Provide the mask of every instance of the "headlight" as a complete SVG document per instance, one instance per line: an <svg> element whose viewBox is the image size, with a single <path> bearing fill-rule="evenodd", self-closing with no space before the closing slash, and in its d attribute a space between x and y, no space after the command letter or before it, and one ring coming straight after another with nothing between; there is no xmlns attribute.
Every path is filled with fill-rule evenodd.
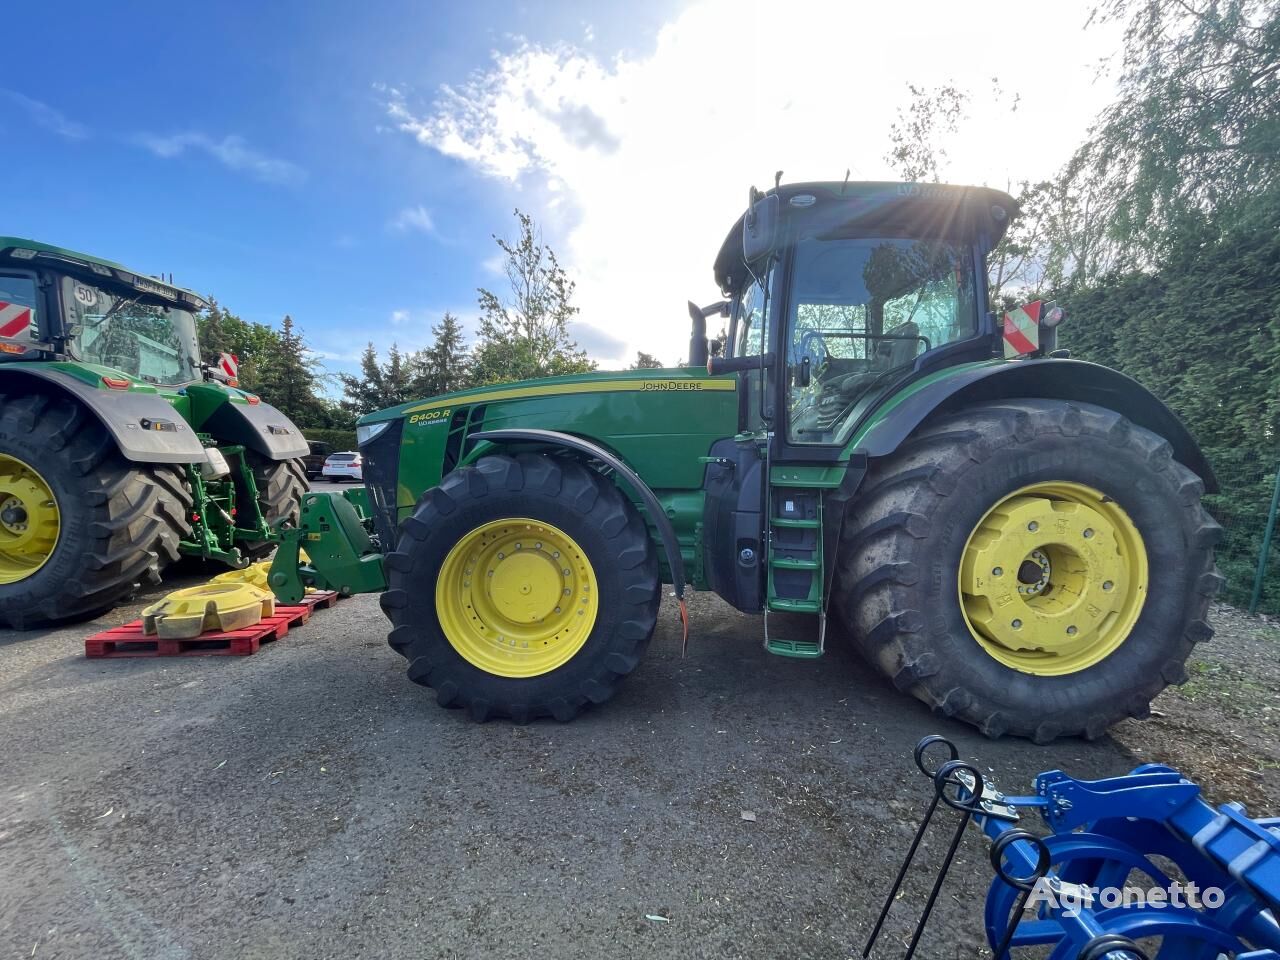
<svg viewBox="0 0 1280 960"><path fill-rule="evenodd" d="M362 424L357 426L356 431L358 446L362 447L369 443L384 432L390 426L392 421L384 421L368 424Z"/></svg>

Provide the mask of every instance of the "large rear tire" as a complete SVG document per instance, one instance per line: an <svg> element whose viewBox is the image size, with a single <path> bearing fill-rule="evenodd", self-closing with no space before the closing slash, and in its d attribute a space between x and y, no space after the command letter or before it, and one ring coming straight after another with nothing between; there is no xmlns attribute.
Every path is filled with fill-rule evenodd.
<svg viewBox="0 0 1280 960"><path fill-rule="evenodd" d="M299 516L302 495L309 490L304 460L300 459L277 461L270 460L252 451L246 451L245 456L253 473L258 495L258 507L269 525L285 518L296 522ZM246 541L238 544L243 555L252 561L260 560L270 555L275 550L275 544L269 541Z"/></svg>
<svg viewBox="0 0 1280 960"><path fill-rule="evenodd" d="M644 521L612 482L578 462L528 453L520 456L490 456L452 473L424 496L402 526L397 550L385 557L389 586L380 603L393 624L388 643L409 661L409 678L435 690L439 704L467 708L475 721L503 715L521 723L547 714L566 722L589 704L605 702L638 663L654 629L661 596L656 555Z"/></svg>
<svg viewBox="0 0 1280 960"><path fill-rule="evenodd" d="M17 629L91 616L111 608L143 582L158 583L161 570L178 557L192 499L179 465L131 463L119 453L113 440L89 411L70 399L42 394L0 396L0 566L0 622Z"/></svg>
<svg viewBox="0 0 1280 960"><path fill-rule="evenodd" d="M1201 507L1202 481L1172 457L1168 442L1104 407L1036 399L981 403L931 422L893 455L875 463L846 523L840 550L838 603L862 653L896 684L943 714L967 721L989 736L1017 735L1043 743L1065 735L1099 736L1120 718L1147 716L1150 702L1165 686L1186 680L1185 662L1196 642L1208 639L1207 606L1221 583L1211 552L1221 530Z"/></svg>

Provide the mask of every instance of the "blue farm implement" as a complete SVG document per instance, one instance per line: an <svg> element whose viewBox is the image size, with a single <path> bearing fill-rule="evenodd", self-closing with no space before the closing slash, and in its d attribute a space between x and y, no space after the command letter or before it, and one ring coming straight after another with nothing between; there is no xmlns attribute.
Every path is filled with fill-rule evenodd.
<svg viewBox="0 0 1280 960"><path fill-rule="evenodd" d="M1280 819L1251 819L1237 802L1214 808L1201 798L1200 787L1169 767L1147 763L1120 777L1085 782L1053 769L1036 777L1032 796L1005 796L973 764L959 760L955 745L937 736L924 738L915 749L915 764L932 783L934 794L864 950L868 958L922 840L940 806L959 814L947 849L903 960L913 957L968 824L974 824L991 840L990 859L995 873L985 901L985 930L996 960L1006 960L1017 947L1037 948L1026 954L1062 960L1280 960ZM1032 833L1019 825L1033 811L1049 832ZM929 759L944 750L949 758L932 767Z"/></svg>

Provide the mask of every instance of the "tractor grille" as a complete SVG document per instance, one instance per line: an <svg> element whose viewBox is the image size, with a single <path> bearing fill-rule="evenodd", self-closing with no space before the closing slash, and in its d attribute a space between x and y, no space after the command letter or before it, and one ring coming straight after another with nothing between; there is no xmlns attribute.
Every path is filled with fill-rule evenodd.
<svg viewBox="0 0 1280 960"><path fill-rule="evenodd" d="M405 419L399 418L370 442L359 448L364 460L363 475L373 513L374 526L383 552L394 550L397 542L397 484L401 436Z"/></svg>

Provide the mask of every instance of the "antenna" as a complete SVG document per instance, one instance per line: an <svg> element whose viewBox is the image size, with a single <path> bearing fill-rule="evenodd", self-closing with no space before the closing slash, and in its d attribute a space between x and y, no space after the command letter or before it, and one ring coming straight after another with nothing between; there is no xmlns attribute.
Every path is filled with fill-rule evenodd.
<svg viewBox="0 0 1280 960"><path fill-rule="evenodd" d="M775 189L779 188L783 174L783 170L778 170L775 174Z"/></svg>
<svg viewBox="0 0 1280 960"><path fill-rule="evenodd" d="M851 171L850 168L846 168L846 172L843 183L841 188L840 195L843 196L846 188L849 181Z"/></svg>

